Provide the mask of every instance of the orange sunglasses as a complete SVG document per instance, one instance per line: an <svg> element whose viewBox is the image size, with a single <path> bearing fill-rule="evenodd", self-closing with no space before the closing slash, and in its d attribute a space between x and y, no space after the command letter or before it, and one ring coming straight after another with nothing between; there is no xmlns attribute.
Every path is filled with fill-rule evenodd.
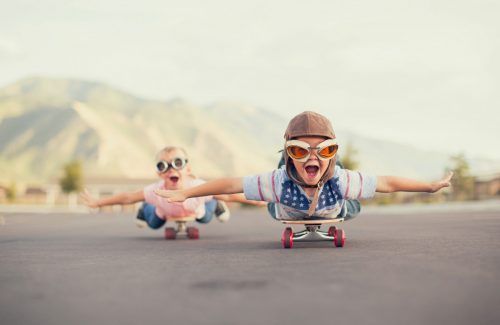
<svg viewBox="0 0 500 325"><path fill-rule="evenodd" d="M333 158L336 154L338 150L338 146L335 139L328 139L318 144L317 147L312 147L306 142L298 140L290 140L286 142L286 150L289 156L296 161L303 162L307 161L311 154L312 150L315 150L317 157L321 160L328 160Z"/></svg>

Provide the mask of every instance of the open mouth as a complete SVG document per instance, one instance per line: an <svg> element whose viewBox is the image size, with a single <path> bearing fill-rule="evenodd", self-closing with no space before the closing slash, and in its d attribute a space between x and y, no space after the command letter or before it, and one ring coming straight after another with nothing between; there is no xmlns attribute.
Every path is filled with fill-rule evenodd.
<svg viewBox="0 0 500 325"><path fill-rule="evenodd" d="M179 177L177 176L172 176L170 177L169 178L169 179L174 185L177 184L178 180L179 182Z"/></svg>
<svg viewBox="0 0 500 325"><path fill-rule="evenodd" d="M317 166L306 166L305 169L306 173L308 177L308 178L313 179L317 176L319 171L319 167Z"/></svg>

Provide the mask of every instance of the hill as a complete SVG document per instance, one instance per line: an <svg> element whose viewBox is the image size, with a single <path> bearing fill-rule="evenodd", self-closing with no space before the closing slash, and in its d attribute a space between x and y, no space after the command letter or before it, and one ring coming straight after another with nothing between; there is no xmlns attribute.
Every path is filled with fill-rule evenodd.
<svg viewBox="0 0 500 325"><path fill-rule="evenodd" d="M91 178L122 178L127 179L154 178L154 157L157 151L167 145L180 145L187 149L195 174L205 178L211 178L231 175L235 176L263 172L273 168L279 158L278 150L282 148L283 133L289 118L275 114L265 109L241 103L220 102L204 107L198 107L181 98L165 102L142 99L104 84L75 80L40 78L29 78L0 89L0 182L15 180L29 182L54 182L60 175L63 164L78 158L84 162L85 176ZM351 143L357 150L361 169L380 174L393 174L427 179L441 175L448 162L450 153L424 152L406 145L362 137L340 129L336 130L339 137L341 156L347 143ZM480 173L497 167L499 162L484 160L472 160L473 171Z"/></svg>

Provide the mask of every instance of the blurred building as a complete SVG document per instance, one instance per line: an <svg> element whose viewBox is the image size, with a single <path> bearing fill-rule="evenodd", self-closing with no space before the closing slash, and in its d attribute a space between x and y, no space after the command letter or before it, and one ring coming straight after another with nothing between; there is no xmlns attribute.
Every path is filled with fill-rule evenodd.
<svg viewBox="0 0 500 325"><path fill-rule="evenodd" d="M483 199L498 198L500 197L500 173L496 173L498 174L487 175L476 177L475 184L475 191L474 195L475 199L479 199L479 200Z"/></svg>

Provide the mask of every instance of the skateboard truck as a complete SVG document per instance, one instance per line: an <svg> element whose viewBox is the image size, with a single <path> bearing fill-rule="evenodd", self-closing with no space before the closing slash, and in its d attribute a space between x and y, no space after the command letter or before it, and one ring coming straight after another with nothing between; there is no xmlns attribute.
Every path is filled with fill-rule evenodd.
<svg viewBox="0 0 500 325"><path fill-rule="evenodd" d="M297 232L293 233L293 240L297 242L320 241L324 240L329 241L333 240L334 238L335 237L329 235L328 232L327 232L320 230L320 225L306 225L305 228L307 229Z"/></svg>

